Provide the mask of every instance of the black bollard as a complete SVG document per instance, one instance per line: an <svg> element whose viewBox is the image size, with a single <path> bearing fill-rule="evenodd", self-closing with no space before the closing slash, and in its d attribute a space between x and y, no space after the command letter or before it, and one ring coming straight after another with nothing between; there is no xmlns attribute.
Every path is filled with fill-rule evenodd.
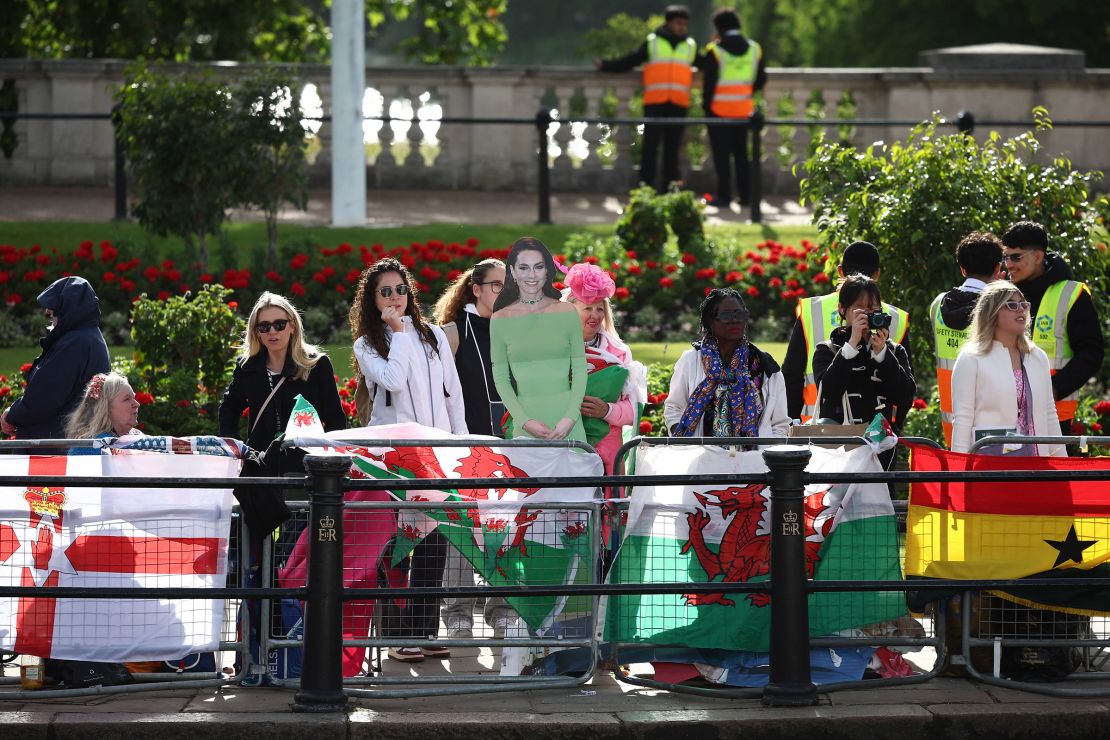
<svg viewBox="0 0 1110 740"><path fill-rule="evenodd" d="M553 120L548 109L543 107L535 116L535 125L537 130L538 146L538 224L551 224L550 201L550 173L547 129Z"/></svg>
<svg viewBox="0 0 1110 740"><path fill-rule="evenodd" d="M762 148L762 134L764 126L764 117L762 112L756 109L750 119L751 139L751 154L750 177L751 221L754 225L762 222L761 208L762 190L762 174L761 170Z"/></svg>
<svg viewBox="0 0 1110 740"><path fill-rule="evenodd" d="M816 689L811 680L807 588L807 575L805 567L804 488L802 482L802 474L811 457L810 450L800 446L781 445L765 449L762 453L771 475L771 607L770 648L770 681L764 688L762 699L767 706L809 706L817 703Z"/></svg>
<svg viewBox="0 0 1110 740"><path fill-rule="evenodd" d="M310 509L308 529L310 533L302 674L300 688L294 699L293 711L319 713L344 711L348 698L343 690L341 660L342 638L343 540L342 518L343 510L343 483L349 473L351 461L347 456L307 455L304 464L312 483L309 493Z"/></svg>

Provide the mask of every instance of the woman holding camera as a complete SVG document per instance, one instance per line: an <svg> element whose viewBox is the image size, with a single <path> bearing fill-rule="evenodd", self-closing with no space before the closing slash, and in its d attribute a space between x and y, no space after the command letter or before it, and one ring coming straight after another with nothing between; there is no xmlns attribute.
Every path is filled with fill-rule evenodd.
<svg viewBox="0 0 1110 740"><path fill-rule="evenodd" d="M818 385L818 417L842 424L870 423L877 413L884 416L897 434L911 406L915 390L915 381L909 362L907 349L889 340L890 315L883 312L878 284L866 275L854 274L845 280L839 291L838 312L844 324L833 331L830 340L817 346L813 360L815 378Z"/></svg>

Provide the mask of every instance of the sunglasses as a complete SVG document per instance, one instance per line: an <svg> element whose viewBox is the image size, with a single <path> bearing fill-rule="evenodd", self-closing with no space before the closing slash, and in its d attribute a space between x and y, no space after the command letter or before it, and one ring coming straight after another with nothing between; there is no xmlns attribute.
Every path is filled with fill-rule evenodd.
<svg viewBox="0 0 1110 740"><path fill-rule="evenodd" d="M1003 255L1003 263L1018 263L1024 258L1025 254L1021 252L1014 253Z"/></svg>
<svg viewBox="0 0 1110 740"><path fill-rule="evenodd" d="M1020 311L1024 312L1029 310L1031 303L1027 301L1010 300L1003 303L1003 307L1011 311Z"/></svg>
<svg viewBox="0 0 1110 740"><path fill-rule="evenodd" d="M289 323L289 320L278 320L271 322L267 321L263 321L256 324L256 329L259 333L268 334L272 329L278 332L284 331Z"/></svg>
<svg viewBox="0 0 1110 740"><path fill-rule="evenodd" d="M499 294L503 290L504 286L504 282L500 281L490 281L486 282L478 282L474 284L481 286L491 286L491 289L495 294Z"/></svg>
<svg viewBox="0 0 1110 740"><path fill-rule="evenodd" d="M735 311L718 313L715 317L716 320L725 323L740 322L748 320L750 313L746 311Z"/></svg>
<svg viewBox="0 0 1110 740"><path fill-rule="evenodd" d="M377 292L381 297L386 298L391 297L395 289L389 286L385 286L377 290ZM404 296L409 293L409 286L402 284L395 288L397 295Z"/></svg>

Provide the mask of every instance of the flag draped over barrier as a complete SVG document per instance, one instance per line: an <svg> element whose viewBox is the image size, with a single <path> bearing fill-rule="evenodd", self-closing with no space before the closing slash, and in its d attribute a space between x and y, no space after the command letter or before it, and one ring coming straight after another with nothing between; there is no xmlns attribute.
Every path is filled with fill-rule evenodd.
<svg viewBox="0 0 1110 740"><path fill-rule="evenodd" d="M1110 488L1105 481L1013 481L999 482L914 483L908 512L905 569L908 577L959 579L1017 579L1025 577L1075 579L1110 576ZM1063 458L969 455L913 445L911 466L914 471L1103 470L1110 468L1110 458ZM1032 606L1046 606L1088 614L1110 614L1110 590L1084 588L1079 583L1075 589L1009 589L1004 596Z"/></svg>
<svg viewBox="0 0 1110 740"><path fill-rule="evenodd" d="M367 479L367 487L389 488L389 481L405 477L444 480L443 486L432 490L392 490L398 501L463 502L473 505L464 507L399 511L393 560L401 558L433 530L438 530L491 585L544 585L573 583L589 562L592 522L586 510L531 509L530 504L545 503L587 504L595 499L595 488L586 486L551 488L515 487L511 479L524 477L597 476L603 474L602 460L595 454L564 448L499 447L500 439L491 437L487 446L478 437L470 447L390 446L387 440L410 439L454 439L450 433L411 423L343 430L327 434L325 438L295 437L294 442L300 447L323 447L325 453L352 455L352 477ZM533 630L546 631L567 600L559 597L509 597L509 603ZM452 488L450 481L461 478L503 478L505 484L483 489ZM343 440L382 439L382 445L345 445ZM306 416L305 430L314 428Z"/></svg>
<svg viewBox="0 0 1110 740"><path fill-rule="evenodd" d="M232 490L37 486L32 480L28 486L0 488L0 585L13 587L162 588L219 588L225 586ZM193 652L214 650L218 646L223 619L222 600L57 598L26 596L0 598L0 649L41 657L112 662L176 659ZM41 456L0 456L0 476L46 475L57 476L188 478L221 478L238 476L241 446L237 442L153 437L136 446L130 438L110 455ZM139 452L137 447L178 453Z"/></svg>
<svg viewBox="0 0 1110 740"><path fill-rule="evenodd" d="M757 582L769 579L770 531L770 489L762 485L701 485L636 487L629 509L626 532L609 579L616 583L703 582ZM885 484L819 485L806 487L803 523L807 568L812 578L831 580L900 580L898 544L892 505ZM609 599L606 636L611 641L765 652L769 647L770 594L683 594L614 596ZM866 593L823 593L810 595L810 632L815 636L883 622L907 613L901 592ZM760 452L734 452L718 447L649 447L640 449L635 466L638 474L728 473L747 474L767 471ZM881 470L873 448L864 445L850 452L813 447L809 472L868 472Z"/></svg>

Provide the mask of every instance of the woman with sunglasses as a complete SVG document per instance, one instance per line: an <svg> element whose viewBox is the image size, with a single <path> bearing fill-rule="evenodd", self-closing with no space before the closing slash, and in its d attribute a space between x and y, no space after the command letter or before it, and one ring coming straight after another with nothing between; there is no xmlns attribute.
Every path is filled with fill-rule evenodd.
<svg viewBox="0 0 1110 740"><path fill-rule="evenodd" d="M353 355L373 398L369 426L413 422L458 435L468 435L462 391L447 337L441 328L425 322L412 288L413 281L406 267L393 258L381 259L365 270L359 280L350 309L350 327L355 340ZM440 597L413 597L384 627L385 634L400 639L426 639L438 635ZM447 540L435 530L413 548L407 584L412 587L441 587L448 550ZM427 657L439 659L451 657L448 648L399 647L388 650L389 659L405 662L421 662Z"/></svg>
<svg viewBox="0 0 1110 740"><path fill-rule="evenodd" d="M346 428L346 418L341 405L331 362L321 349L305 341L300 315L290 301L279 295L264 291L252 308L231 383L224 395L219 408L219 436L243 438L251 449L263 451L285 430L297 395L301 395L314 406L327 432ZM280 476L287 472L304 473L299 460L294 456L282 455L270 473ZM246 438L241 436L240 424L244 409L248 409Z"/></svg>
<svg viewBox="0 0 1110 740"><path fill-rule="evenodd" d="M1054 435L1059 428L1047 355L1033 344L1028 334L1030 304L1010 281L999 280L988 285L979 296L973 313L970 333L956 360L952 377L953 421L952 450L958 452L968 452L976 438L985 434ZM1066 456L1066 449L1061 445L999 445L982 449L985 454Z"/></svg>
<svg viewBox="0 0 1110 740"><path fill-rule="evenodd" d="M676 363L664 409L664 418L670 435L678 437L785 437L789 426L784 379L778 363L748 340L747 331L750 315L739 293L733 289L720 288L709 291L700 308L701 339L682 354Z"/></svg>

